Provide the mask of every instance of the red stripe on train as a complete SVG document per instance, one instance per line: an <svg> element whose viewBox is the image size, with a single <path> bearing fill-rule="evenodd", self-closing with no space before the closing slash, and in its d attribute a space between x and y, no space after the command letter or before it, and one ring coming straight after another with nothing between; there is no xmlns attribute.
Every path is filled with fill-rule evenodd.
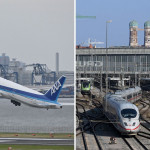
<svg viewBox="0 0 150 150"><path fill-rule="evenodd" d="M140 95L137 96L132 98L127 101L130 101L136 98L142 96Z"/></svg>
<svg viewBox="0 0 150 150"><path fill-rule="evenodd" d="M119 124L118 124L120 127L126 130L136 130L138 127L139 129L140 123L136 128L132 129L127 129L123 127Z"/></svg>

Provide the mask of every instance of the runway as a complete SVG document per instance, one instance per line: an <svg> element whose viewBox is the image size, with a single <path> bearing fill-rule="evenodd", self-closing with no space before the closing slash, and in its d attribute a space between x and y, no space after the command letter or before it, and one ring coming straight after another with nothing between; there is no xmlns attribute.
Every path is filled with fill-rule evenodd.
<svg viewBox="0 0 150 150"><path fill-rule="evenodd" d="M34 138L0 138L0 144L8 144L23 145L74 145L74 140L72 139L50 139Z"/></svg>

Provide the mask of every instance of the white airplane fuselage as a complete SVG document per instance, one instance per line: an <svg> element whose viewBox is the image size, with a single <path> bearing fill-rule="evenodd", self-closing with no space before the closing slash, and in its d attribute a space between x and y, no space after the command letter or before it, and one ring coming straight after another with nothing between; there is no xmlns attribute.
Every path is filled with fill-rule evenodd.
<svg viewBox="0 0 150 150"><path fill-rule="evenodd" d="M34 107L50 109L55 109L62 108L62 105L57 102L57 99L58 97L64 82L65 82L65 77L62 76L54 85L48 92L47 95L34 90L30 89L26 87L13 82L2 78L0 76L0 95L5 98L10 99L12 103L13 103L17 106L20 106L21 103L23 103L30 106ZM58 95L55 95L55 91L56 93Z"/></svg>

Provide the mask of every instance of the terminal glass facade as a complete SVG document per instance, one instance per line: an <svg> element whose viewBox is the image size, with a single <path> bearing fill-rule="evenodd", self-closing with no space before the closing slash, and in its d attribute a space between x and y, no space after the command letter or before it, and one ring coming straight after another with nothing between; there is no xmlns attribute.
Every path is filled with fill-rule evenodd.
<svg viewBox="0 0 150 150"><path fill-rule="evenodd" d="M124 54L119 54L117 55L108 55L107 58L107 63L108 61L107 67L107 71L111 73L118 73L122 72L133 73L137 72L138 73L149 73L150 71L150 55L144 54L146 55L136 54L138 55ZM85 66L86 67L86 71L94 71L96 70L99 71L101 67L102 69L103 70L101 71L106 72L106 55L77 55L77 66L80 71L81 71L85 70ZM97 63L97 62L101 62L99 66Z"/></svg>

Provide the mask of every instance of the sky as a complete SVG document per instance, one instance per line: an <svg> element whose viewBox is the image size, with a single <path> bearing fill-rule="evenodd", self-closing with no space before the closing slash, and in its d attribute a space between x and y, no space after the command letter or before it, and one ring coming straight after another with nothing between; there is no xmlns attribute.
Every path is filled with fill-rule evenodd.
<svg viewBox="0 0 150 150"><path fill-rule="evenodd" d="M56 52L59 52L60 63L60 70L74 71L74 67L74 23L74 0L0 0L0 54L4 53L11 58L15 58L19 61L25 62L26 64L39 63L46 64L51 70L55 70L55 56Z"/></svg>
<svg viewBox="0 0 150 150"><path fill-rule="evenodd" d="M112 22L108 24L108 46L128 46L129 44L129 22L135 19L138 23L138 27L142 29L144 28L144 22L145 22L150 19L150 0L77 0L76 7L76 11L77 15L92 16L96 16L96 19L77 19L76 22L76 43L78 44L87 43L88 39L89 38L93 40L104 42L104 44L100 45L97 46L101 47L105 47L106 45L106 21L108 20L112 20ZM143 45L144 43L144 31L138 31L138 41L139 45Z"/></svg>

